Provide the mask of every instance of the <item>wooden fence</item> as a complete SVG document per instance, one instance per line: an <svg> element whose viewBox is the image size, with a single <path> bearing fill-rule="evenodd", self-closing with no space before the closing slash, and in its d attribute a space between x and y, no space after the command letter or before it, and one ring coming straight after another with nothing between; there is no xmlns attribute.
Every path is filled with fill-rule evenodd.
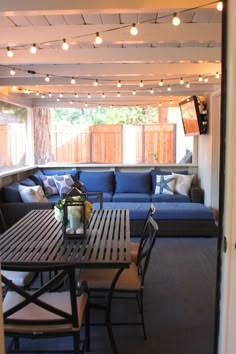
<svg viewBox="0 0 236 354"><path fill-rule="evenodd" d="M78 125L62 125L60 124L54 125L51 133L52 141L52 151L55 161L59 162L82 163L176 163L176 124L161 123L159 124L150 124L133 126L119 125L121 124L111 125L103 125L105 124L94 125L90 127Z"/></svg>

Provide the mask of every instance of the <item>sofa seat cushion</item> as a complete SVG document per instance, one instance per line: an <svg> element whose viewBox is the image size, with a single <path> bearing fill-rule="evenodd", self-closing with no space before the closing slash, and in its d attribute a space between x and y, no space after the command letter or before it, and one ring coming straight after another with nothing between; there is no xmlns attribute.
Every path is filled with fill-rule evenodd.
<svg viewBox="0 0 236 354"><path fill-rule="evenodd" d="M154 202L164 202L175 203L177 202L190 203L191 201L190 197L188 196L177 193L172 194L174 195L166 194L152 194L151 199Z"/></svg>
<svg viewBox="0 0 236 354"><path fill-rule="evenodd" d="M151 201L151 195L147 193L115 193L112 198L112 201L115 202L147 202Z"/></svg>
<svg viewBox="0 0 236 354"><path fill-rule="evenodd" d="M212 211L202 204L198 203L172 203L165 202L161 203L154 203L155 208L155 212L153 216L157 220L213 220L213 215ZM109 203L104 203L103 206L104 209L129 209L130 213L130 220L145 220L148 211L150 207L150 203L127 203L129 202L119 203L111 202ZM99 203L94 203L94 209L99 209Z"/></svg>

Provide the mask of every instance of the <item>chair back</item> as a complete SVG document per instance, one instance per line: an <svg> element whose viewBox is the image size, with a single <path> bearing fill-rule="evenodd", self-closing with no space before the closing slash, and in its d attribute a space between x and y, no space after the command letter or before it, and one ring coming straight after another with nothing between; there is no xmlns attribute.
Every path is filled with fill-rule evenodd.
<svg viewBox="0 0 236 354"><path fill-rule="evenodd" d="M149 216L144 229L144 239L142 243L137 261L137 265L139 269L139 273L141 274L141 282L143 286L145 277L147 271L151 256L151 253L157 237L158 227L157 223L156 222L153 218L152 216Z"/></svg>
<svg viewBox="0 0 236 354"><path fill-rule="evenodd" d="M1 234L7 230L7 225L5 221L5 219L1 210L0 208L0 234Z"/></svg>
<svg viewBox="0 0 236 354"><path fill-rule="evenodd" d="M8 298L8 292L4 298L3 307L4 326L6 332L12 331L12 328L19 328L23 325L25 331L30 331L32 326L35 329L45 326L49 330L56 331L56 326L66 326L77 330L79 321L78 316L76 294L75 271L73 266L67 266L63 265L55 267L54 265L39 266L35 265L33 270L41 272L42 271L52 274L54 270L54 276L49 278L47 282L40 287L30 291L25 290L14 284L12 280L7 278L7 275L2 275L2 281L8 289L9 293L9 300ZM58 307L57 301L50 303L46 300L48 294L55 295L60 293L61 288L66 281L69 281L68 291L69 293L68 297L71 305L65 309L62 302ZM21 315L26 314L30 311L25 307L33 305L38 305L35 307L41 309L34 312L37 314L28 318ZM44 317L36 315L42 311L47 314L43 316ZM21 270L19 266L16 270L25 271L25 267Z"/></svg>
<svg viewBox="0 0 236 354"><path fill-rule="evenodd" d="M149 216L152 216L155 212L155 207L153 203L151 203L150 207L147 213L146 220L145 218L144 226L142 232L140 236L139 249L138 247L137 261L138 261L140 254L141 251L143 246L143 243L145 243L145 240L147 236L147 234L146 230L149 218Z"/></svg>

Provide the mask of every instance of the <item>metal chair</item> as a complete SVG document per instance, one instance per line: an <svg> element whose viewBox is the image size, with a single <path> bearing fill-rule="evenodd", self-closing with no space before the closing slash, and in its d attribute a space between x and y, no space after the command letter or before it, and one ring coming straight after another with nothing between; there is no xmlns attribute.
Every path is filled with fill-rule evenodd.
<svg viewBox="0 0 236 354"><path fill-rule="evenodd" d="M44 272L42 271L51 272L56 271L55 276L48 280L48 282L39 288L29 292L21 288L16 285L3 274L2 280L9 289L4 298L3 305L4 331L6 336L12 337L11 345L8 349L8 353L15 352L20 352L25 353L23 346L20 349L20 338L43 338L73 336L73 354L79 354L84 353L85 349L89 351L90 347L89 315L88 302L88 293L85 282L81 285L80 290L76 289L75 278L75 270L73 266L57 265L39 265L34 266L35 271ZM86 321L85 330L85 337L82 342L80 334L84 317ZM68 290L64 291L62 285L65 282L69 284ZM47 348L44 352L57 352ZM36 351L41 352L39 346Z"/></svg>
<svg viewBox="0 0 236 354"><path fill-rule="evenodd" d="M131 255L131 261L137 263L137 261L139 257L140 252L144 242L145 242L146 232L145 234L146 226L149 216L152 216L155 212L155 208L154 204L151 204L149 209L145 220L144 225L140 238L139 242L132 242L130 243Z"/></svg>
<svg viewBox="0 0 236 354"><path fill-rule="evenodd" d="M106 296L111 296L107 303L115 298L126 299L128 294L128 299L134 299L138 302L138 306L141 317L141 321L137 322L112 322L112 325L141 325L143 329L144 340L147 338L144 320L143 302L144 282L150 260L152 250L156 240L158 228L157 224L150 215L144 227L144 241L141 246L137 261L137 263L132 262L129 268L123 270L116 283L113 292L110 291L114 278L117 273L117 269L81 269L80 274L80 281L86 280L92 296L104 292ZM110 311L111 306L107 306L107 311ZM110 316L109 312L106 316ZM130 294L135 295L130 297Z"/></svg>
<svg viewBox="0 0 236 354"><path fill-rule="evenodd" d="M6 271L2 270L1 273L1 274L6 276L7 278L12 280L17 286L26 287L27 287L30 285L36 274L35 272L27 271L24 272L20 271ZM5 219L1 210L0 211L0 234L5 233L3 232L7 231L7 225L5 221ZM4 289L3 294L4 294L6 289ZM4 284L2 282L2 284L4 288Z"/></svg>

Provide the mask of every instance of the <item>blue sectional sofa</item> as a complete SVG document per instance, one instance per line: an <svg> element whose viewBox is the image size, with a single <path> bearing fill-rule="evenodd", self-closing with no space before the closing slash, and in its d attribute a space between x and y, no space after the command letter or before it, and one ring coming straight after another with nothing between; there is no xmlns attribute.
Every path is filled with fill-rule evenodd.
<svg viewBox="0 0 236 354"><path fill-rule="evenodd" d="M164 236L215 236L217 231L212 212L202 204L203 200L203 194L201 188L196 185L193 176L189 176L186 171L175 171L175 176L169 171L154 169L148 172L127 172L105 171L100 172L92 171L82 171L75 169L54 170L50 169L39 170L22 181L3 187L3 202L0 206L10 226L17 221L32 209L45 208L53 208L55 203L66 193L67 188L71 188L72 184L79 185L83 190L91 193L102 192L103 198L103 207L108 208L128 208L130 211L130 217L131 235L136 235L140 234L150 203L154 203L157 211L155 215L159 225L159 235ZM46 199L33 199L33 203L27 200L28 196L22 195L22 191L33 189L38 191L39 187L46 195ZM101 207L100 203L96 203L96 196L88 196L93 203L95 208ZM178 179L181 183L177 186ZM80 182L84 183L82 188ZM40 194L39 198L43 198Z"/></svg>
<svg viewBox="0 0 236 354"><path fill-rule="evenodd" d="M19 185L29 186L30 187L40 185L43 189L49 202L55 202L61 198L57 188L51 189L44 185L45 177L50 185L50 179L54 184L53 178L55 175L61 177L70 175L72 179L71 183L75 182L75 185L80 180L84 185L84 190L90 192L103 192L103 202L114 202L118 203L131 202L135 203L156 202L180 203L181 202L187 203L192 202L203 203L203 193L200 187L192 182L188 191L183 194L175 191L172 193L155 193L157 175L162 178L171 176L172 172L155 169L148 172L123 172L105 171L101 172L89 171L80 171L75 169L67 170L40 170L26 179L19 182L14 183L3 188L3 200L8 203L23 202L22 198L19 192ZM190 177L186 171L175 171L176 174Z"/></svg>

